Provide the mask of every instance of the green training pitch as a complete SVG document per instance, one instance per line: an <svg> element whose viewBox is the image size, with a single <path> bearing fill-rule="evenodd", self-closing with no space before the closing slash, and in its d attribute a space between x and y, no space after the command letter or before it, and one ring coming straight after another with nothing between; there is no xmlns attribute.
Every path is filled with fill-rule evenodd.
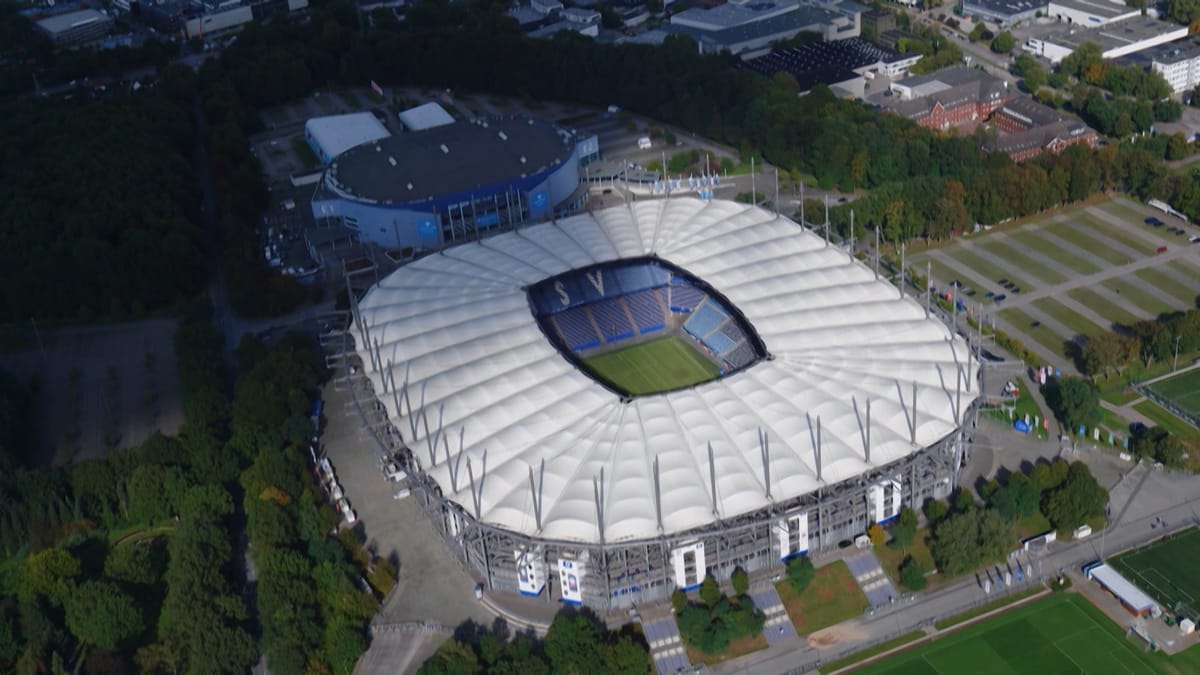
<svg viewBox="0 0 1200 675"><path fill-rule="evenodd" d="M1200 419L1200 369L1195 369L1157 382L1147 387L1161 397L1172 402L1182 410Z"/></svg>
<svg viewBox="0 0 1200 675"><path fill-rule="evenodd" d="M1182 610L1191 618L1197 618L1195 613L1200 610L1200 580L1195 571L1195 562L1200 556L1200 529L1193 528L1110 559L1110 564L1161 604L1165 610L1174 611L1178 603L1182 602L1188 609Z"/></svg>
<svg viewBox="0 0 1200 675"><path fill-rule="evenodd" d="M1066 593L1053 595L914 648L855 672L876 675L1009 675L1022 674L1151 675L1159 671L1157 655L1145 652L1142 646L1125 638L1122 630L1079 595Z"/></svg>
<svg viewBox="0 0 1200 675"><path fill-rule="evenodd" d="M718 368L679 336L669 336L584 359L583 364L594 376L627 395L638 396L680 389L716 378L719 374Z"/></svg>

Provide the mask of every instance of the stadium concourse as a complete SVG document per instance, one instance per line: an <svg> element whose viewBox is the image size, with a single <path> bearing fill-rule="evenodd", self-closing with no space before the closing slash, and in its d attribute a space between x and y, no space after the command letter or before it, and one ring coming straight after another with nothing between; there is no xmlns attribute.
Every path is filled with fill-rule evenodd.
<svg viewBox="0 0 1200 675"><path fill-rule="evenodd" d="M526 227L429 255L399 269L352 303L354 355L389 421L382 435L416 482L415 496L449 543L491 591L517 593L609 610L664 598L676 588L693 588L709 575L725 581L736 566L751 572L779 567L787 557L830 548L930 496L946 496L953 488L963 446L961 427L978 397L977 359L964 342L914 300L845 252L780 215L736 202L675 198L640 202ZM590 355L666 334L684 339L721 368L716 379L639 396L616 391L587 371L578 350L585 345ZM738 344L746 345L745 358L726 363ZM556 311L576 313L572 321L558 322ZM704 305L713 312L692 319Z"/></svg>

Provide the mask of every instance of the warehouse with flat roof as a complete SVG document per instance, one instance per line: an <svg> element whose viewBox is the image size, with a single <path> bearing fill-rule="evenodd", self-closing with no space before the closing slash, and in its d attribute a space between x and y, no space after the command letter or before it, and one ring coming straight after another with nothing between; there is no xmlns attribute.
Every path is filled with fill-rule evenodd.
<svg viewBox="0 0 1200 675"><path fill-rule="evenodd" d="M110 31L114 23L112 18L94 9L83 9L52 16L37 21L35 25L39 31L46 35L56 46L66 46L82 44L99 40Z"/></svg>
<svg viewBox="0 0 1200 675"><path fill-rule="evenodd" d="M309 119L305 125L305 139L322 164L327 164L335 157L356 146L389 137L390 133L382 123L371 112L361 112L348 114L328 116Z"/></svg>

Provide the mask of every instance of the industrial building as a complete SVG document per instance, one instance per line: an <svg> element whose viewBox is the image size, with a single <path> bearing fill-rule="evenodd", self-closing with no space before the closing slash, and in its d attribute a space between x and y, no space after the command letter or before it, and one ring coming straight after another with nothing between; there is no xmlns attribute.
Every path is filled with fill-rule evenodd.
<svg viewBox="0 0 1200 675"><path fill-rule="evenodd" d="M865 92L865 78L881 75L891 78L904 77L912 66L923 57L920 53L902 54L859 37L831 42L815 42L803 46L776 50L764 56L745 61L742 66L768 77L780 72L787 72L795 78L801 91L807 91L820 83L856 98L862 98Z"/></svg>
<svg viewBox="0 0 1200 675"><path fill-rule="evenodd" d="M115 24L112 18L94 9L83 9L51 16L36 21L35 26L53 42L55 46L73 46L98 41L105 37Z"/></svg>
<svg viewBox="0 0 1200 675"><path fill-rule="evenodd" d="M322 117L309 119L305 124L305 139L321 163L326 165L335 157L352 148L362 144L386 138L391 135L384 125L370 112L355 113Z"/></svg>
<svg viewBox="0 0 1200 675"><path fill-rule="evenodd" d="M599 154L596 136L580 139L571 131L521 115L458 122L380 139L351 148L334 157L316 187L311 206L318 225L343 225L357 232L359 240L393 248L434 249L459 241L568 213L586 202L586 191L580 182L580 161Z"/></svg>
<svg viewBox="0 0 1200 675"><path fill-rule="evenodd" d="M663 29L672 33L689 35L695 40L701 53L727 53L741 56L746 59L767 53L773 44L794 37L801 32L819 33L825 41L843 40L859 36L861 32L861 15L867 8L849 0L838 1L817 5L801 4L796 0L771 0L767 2L738 4L728 3L707 9L691 8L674 15Z"/></svg>
<svg viewBox="0 0 1200 675"><path fill-rule="evenodd" d="M611 610L667 599L673 590L694 588L707 578L727 579L733 570L782 570L784 559L826 551L911 507L951 494L965 451L962 428L979 396L977 357L964 341L919 303L851 255L778 214L731 201L674 198L644 201L530 226L443 250L399 268L352 303L353 321L332 364L347 377L360 409L384 416L366 426L381 453L400 458L414 483L413 494L450 546L489 590ZM632 397L617 395L560 350L570 334L624 321L630 332L670 330L661 323L699 321L704 314L717 334L736 317L757 346L738 369L692 387ZM608 342L627 336L605 330L589 339ZM538 312L565 317L550 330Z"/></svg>
<svg viewBox="0 0 1200 675"><path fill-rule="evenodd" d="M1128 66L1134 65L1159 72L1176 93L1191 91L1200 85L1200 37L1193 36L1186 39L1153 47L1118 59L1119 64Z"/></svg>
<svg viewBox="0 0 1200 675"><path fill-rule="evenodd" d="M962 7L964 17L996 24L1002 27L1009 27L1019 22L1033 20L1041 13L1045 13L1047 6L1046 0L964 0Z"/></svg>
<svg viewBox="0 0 1200 675"><path fill-rule="evenodd" d="M1103 26L1112 23L1137 18L1142 14L1138 7L1111 2L1107 0L1052 0L1048 3L1045 15L1061 23L1087 28Z"/></svg>
<svg viewBox="0 0 1200 675"><path fill-rule="evenodd" d="M1162 21L1154 18L1138 16L1134 18L1111 22L1095 28L1082 28L1072 25L1055 24L1048 27L1033 28L1032 34L1022 46L1022 50L1047 59L1053 63L1058 63L1085 42L1093 42L1100 46L1103 58L1112 59L1185 38L1188 34L1188 27Z"/></svg>

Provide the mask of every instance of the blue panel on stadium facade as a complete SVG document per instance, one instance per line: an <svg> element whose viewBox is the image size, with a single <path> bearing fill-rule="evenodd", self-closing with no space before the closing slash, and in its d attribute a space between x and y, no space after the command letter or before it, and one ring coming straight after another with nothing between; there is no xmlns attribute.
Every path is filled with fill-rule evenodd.
<svg viewBox="0 0 1200 675"><path fill-rule="evenodd" d="M579 153L593 149L570 131L525 116L505 116L451 124L376 140L348 149L331 160L312 198L312 209L317 225L341 225L357 232L358 239L391 248L434 249L457 241L475 239L481 231L512 228L576 210L586 203L586 191L580 188Z"/></svg>

